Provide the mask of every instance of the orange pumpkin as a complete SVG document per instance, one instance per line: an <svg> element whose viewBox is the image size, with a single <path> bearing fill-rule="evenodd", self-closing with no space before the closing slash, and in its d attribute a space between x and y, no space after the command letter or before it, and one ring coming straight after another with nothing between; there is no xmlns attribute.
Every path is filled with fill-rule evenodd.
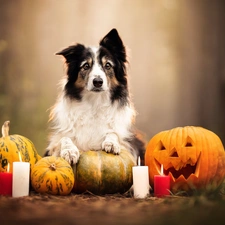
<svg viewBox="0 0 225 225"><path fill-rule="evenodd" d="M201 127L188 126L184 127L180 127L158 133L151 139L147 147L145 155L145 163L149 168L149 177L152 188L154 184L154 175L160 174L161 164L164 168L164 174L170 176L171 180L171 190L174 194L180 191L193 192L198 191L211 192L219 188L223 181L225 176L225 153L223 145L219 137L214 133Z"/></svg>

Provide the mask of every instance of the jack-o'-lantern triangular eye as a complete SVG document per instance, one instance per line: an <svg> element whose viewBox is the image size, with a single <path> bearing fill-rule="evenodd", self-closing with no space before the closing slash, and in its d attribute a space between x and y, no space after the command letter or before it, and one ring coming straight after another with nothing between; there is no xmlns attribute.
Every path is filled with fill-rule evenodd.
<svg viewBox="0 0 225 225"><path fill-rule="evenodd" d="M156 150L162 151L160 150L166 150L165 146L164 145L161 140L160 140L157 145L156 148Z"/></svg>
<svg viewBox="0 0 225 225"><path fill-rule="evenodd" d="M191 137L189 136L187 136L186 143L185 142L185 147L192 147L193 145L193 141Z"/></svg>
<svg viewBox="0 0 225 225"><path fill-rule="evenodd" d="M186 147L192 147L192 143L188 142L187 142L185 146Z"/></svg>

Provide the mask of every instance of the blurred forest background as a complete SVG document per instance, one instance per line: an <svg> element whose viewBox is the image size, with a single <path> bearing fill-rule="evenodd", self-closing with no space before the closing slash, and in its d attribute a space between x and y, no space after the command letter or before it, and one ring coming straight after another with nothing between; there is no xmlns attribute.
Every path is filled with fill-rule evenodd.
<svg viewBox="0 0 225 225"><path fill-rule="evenodd" d="M113 28L117 28L125 44L129 50L129 63L130 87L136 109L138 113L136 125L145 135L146 142L159 131L187 125L202 126L218 134L225 144L225 1L221 0L100 0L0 0L0 121L1 125L6 119L11 121L11 134L20 134L32 140L40 154L43 154L47 143L48 131L47 127L49 113L48 109L53 105L58 94L58 82L64 74L65 69L62 59L54 53L69 45L77 42L89 45L97 45L100 39Z"/></svg>

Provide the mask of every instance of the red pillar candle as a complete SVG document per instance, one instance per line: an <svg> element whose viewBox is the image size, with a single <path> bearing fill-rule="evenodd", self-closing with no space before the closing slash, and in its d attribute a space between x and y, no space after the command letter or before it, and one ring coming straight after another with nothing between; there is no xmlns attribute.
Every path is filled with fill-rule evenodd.
<svg viewBox="0 0 225 225"><path fill-rule="evenodd" d="M163 165L161 165L161 174L159 175L155 175L154 178L154 195L157 197L162 197L166 195L170 195L170 176L167 176L163 174Z"/></svg>
<svg viewBox="0 0 225 225"><path fill-rule="evenodd" d="M1 172L0 175L0 195L3 195L12 196L12 173L8 172ZM6 171L9 171L9 163L8 166L8 170Z"/></svg>

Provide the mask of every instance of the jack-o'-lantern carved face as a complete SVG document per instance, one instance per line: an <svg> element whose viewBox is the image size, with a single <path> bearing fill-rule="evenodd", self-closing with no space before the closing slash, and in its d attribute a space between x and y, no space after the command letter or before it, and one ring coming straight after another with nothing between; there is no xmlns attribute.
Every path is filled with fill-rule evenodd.
<svg viewBox="0 0 225 225"><path fill-rule="evenodd" d="M164 174L171 176L171 191L174 192L183 191L204 190L207 192L214 190L222 183L225 175L225 152L222 143L217 135L210 131L200 127L188 126L190 127L179 128L175 128L171 130L160 132L151 139L147 147L145 155L145 163L149 168L149 177L151 186L153 187L154 175L160 174L161 164L164 168Z"/></svg>

